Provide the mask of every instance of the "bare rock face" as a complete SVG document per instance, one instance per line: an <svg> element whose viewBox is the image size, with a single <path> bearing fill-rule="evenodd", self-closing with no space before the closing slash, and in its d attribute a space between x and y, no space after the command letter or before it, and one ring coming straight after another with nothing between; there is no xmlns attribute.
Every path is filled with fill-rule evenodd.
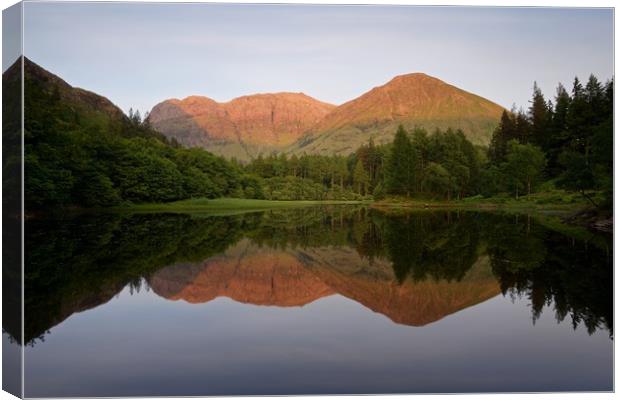
<svg viewBox="0 0 620 400"><path fill-rule="evenodd" d="M326 115L334 106L314 99L301 93L275 93L239 97L227 103L219 103L206 97L191 96L182 100L174 99L165 101L155 106L148 117L152 126L169 137L176 138L182 145L208 147L213 144L234 143L243 146L269 146L275 148L282 148L293 143Z"/></svg>

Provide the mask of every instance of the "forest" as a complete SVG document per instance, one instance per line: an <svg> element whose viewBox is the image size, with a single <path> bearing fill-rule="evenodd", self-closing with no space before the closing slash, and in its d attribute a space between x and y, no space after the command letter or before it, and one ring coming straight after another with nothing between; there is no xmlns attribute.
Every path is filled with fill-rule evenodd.
<svg viewBox="0 0 620 400"><path fill-rule="evenodd" d="M551 187L579 193L596 207L610 209L613 183L613 79L603 84L593 74L584 85L576 77L570 93L560 84L553 100L547 99L535 84L530 107L526 110L504 111L488 148L473 145L460 130L447 129L429 132L419 127L409 132L400 126L392 143L377 145L371 140L351 155L279 154L261 155L245 164L233 159L228 160L198 148L184 148L152 129L139 113L131 111L128 118L105 118L99 113L86 112L62 99L57 88L46 86L34 79L25 79L25 183L27 209L34 210L57 207L102 207L129 204L170 202L183 199L227 197L278 200L378 200L395 197L444 200L456 200L472 197L510 196L515 198Z"/></svg>

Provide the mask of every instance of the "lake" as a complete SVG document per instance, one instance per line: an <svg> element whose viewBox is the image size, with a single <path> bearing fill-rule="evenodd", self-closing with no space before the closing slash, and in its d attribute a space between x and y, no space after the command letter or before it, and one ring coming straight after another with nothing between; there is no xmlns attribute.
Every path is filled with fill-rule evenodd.
<svg viewBox="0 0 620 400"><path fill-rule="evenodd" d="M67 218L36 218L26 222L25 329L25 395L29 397L196 395L410 393L573 391L613 391L613 262L611 238L583 232L566 236L544 220L524 215L454 211L385 213L360 207L332 206L223 215L155 214L90 214ZM15 351L20 332L8 318L2 323L5 354Z"/></svg>

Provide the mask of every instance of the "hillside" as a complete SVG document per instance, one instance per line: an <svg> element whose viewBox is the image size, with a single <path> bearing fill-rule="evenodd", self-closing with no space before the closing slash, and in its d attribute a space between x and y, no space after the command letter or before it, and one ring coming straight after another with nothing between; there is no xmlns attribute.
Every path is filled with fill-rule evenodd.
<svg viewBox="0 0 620 400"><path fill-rule="evenodd" d="M225 103L219 103L207 97L191 96L181 100L173 99L157 104L152 110L149 116L149 121L152 126L169 137L188 147L203 147L222 155L244 159L255 157L258 153L281 149L294 143L336 106L319 101L301 93L274 93L272 94L259 94L237 98Z"/></svg>
<svg viewBox="0 0 620 400"><path fill-rule="evenodd" d="M302 139L287 151L295 153L329 153L346 154L354 151L372 137L379 144L387 143L392 140L397 127L401 124L406 128L422 127L429 130L450 128L463 130L468 139L474 144L487 145L503 111L502 107L479 96L467 92L433 77L420 73L414 73L396 77L384 85L373 89L359 97L336 108L313 128L314 133Z"/></svg>
<svg viewBox="0 0 620 400"><path fill-rule="evenodd" d="M64 114L56 116L61 119L69 121L78 125L98 125L102 128L120 128L121 125L129 122L123 111L106 98L90 91L72 86L59 77L41 67L24 56L25 98L25 105L26 113L37 113L41 111L34 108L37 102L45 96L49 96L50 100L62 105ZM21 63L17 62L4 73L4 79L9 80L19 79ZM80 118L69 118L68 113L79 114Z"/></svg>
<svg viewBox="0 0 620 400"><path fill-rule="evenodd" d="M25 188L26 208L30 213L60 207L96 207L117 205L121 203L165 202L195 197L218 197L242 190L239 180L239 172L230 163L203 150L181 148L161 134L140 121L128 117L108 99L95 93L72 86L57 76L24 57L24 102ZM13 92L21 86L21 58L3 74L3 83ZM20 127L5 126L3 141L13 147L19 143ZM12 115L19 109L19 98L11 97L4 100L3 109ZM3 164L5 171L18 170L21 159L13 158ZM4 200L5 204L16 204L19 199L16 195Z"/></svg>
<svg viewBox="0 0 620 400"><path fill-rule="evenodd" d="M376 143L386 143L391 141L398 125L403 124L406 128L423 127L430 130L451 128L463 130L468 138L475 144L488 145L493 131L503 110L499 105L424 74L416 73L396 77L384 85L373 89L359 97L337 107L317 100L300 93L261 94L237 98L227 103L219 103L206 97L191 96L181 100L175 99L167 100L155 106L150 114L149 121L155 129L189 147L202 147L221 155L247 160L255 157L260 153L267 154L273 152L329 154L349 154L373 137Z"/></svg>

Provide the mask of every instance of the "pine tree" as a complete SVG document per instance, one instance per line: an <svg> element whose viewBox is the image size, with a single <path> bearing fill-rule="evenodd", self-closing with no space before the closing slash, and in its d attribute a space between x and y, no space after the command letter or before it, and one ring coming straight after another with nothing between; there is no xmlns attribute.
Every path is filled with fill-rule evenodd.
<svg viewBox="0 0 620 400"><path fill-rule="evenodd" d="M361 159L358 159L354 171L353 176L354 184L357 185L357 192L361 194L366 195L368 186L369 178L364 167Z"/></svg>
<svg viewBox="0 0 620 400"><path fill-rule="evenodd" d="M137 108L134 114L133 119L134 124L139 125L141 124L142 120L140 112Z"/></svg>
<svg viewBox="0 0 620 400"><path fill-rule="evenodd" d="M521 108L516 115L515 122L515 130L516 132L515 137L519 142L523 144L528 143L531 136L531 126L530 121L528 117Z"/></svg>
<svg viewBox="0 0 620 400"><path fill-rule="evenodd" d="M398 129L392 144L392 150L387 163L386 180L386 184L388 193L410 196L412 192L414 177L414 170L415 164L413 157L411 142L406 131L401 124Z"/></svg>
<svg viewBox="0 0 620 400"><path fill-rule="evenodd" d="M504 110L501 117L499 125L495 130L492 137L488 152L488 157L491 163L498 164L504 160L507 152L507 145L509 141L517 138L517 132L515 114Z"/></svg>
<svg viewBox="0 0 620 400"><path fill-rule="evenodd" d="M530 108L529 109L529 116L531 127L529 130L529 136L525 142L531 143L545 149L547 147L549 116L550 111L542 93L536 82L534 82L533 94Z"/></svg>
<svg viewBox="0 0 620 400"><path fill-rule="evenodd" d="M561 167L559 164L558 159L563 147L568 143L569 137L567 121L567 117L571 100L570 96L562 84L560 83L557 88L555 99L555 107L551 115L552 115L549 132L549 138L547 142L547 147L543 150L547 151L548 161L547 169L550 176L557 176L561 171Z"/></svg>

